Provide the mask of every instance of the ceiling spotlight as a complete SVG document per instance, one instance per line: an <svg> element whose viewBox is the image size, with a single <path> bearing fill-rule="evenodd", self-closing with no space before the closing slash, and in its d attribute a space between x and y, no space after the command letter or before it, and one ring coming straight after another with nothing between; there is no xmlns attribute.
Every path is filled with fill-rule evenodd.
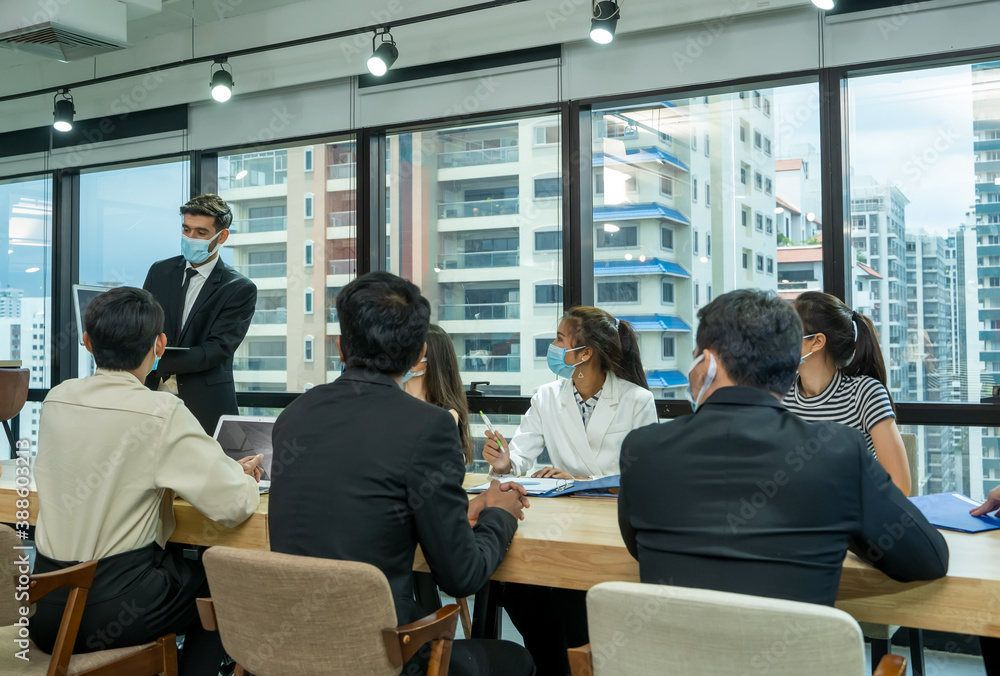
<svg viewBox="0 0 1000 676"><path fill-rule="evenodd" d="M234 84L232 73L225 68L230 65L225 58L216 59L210 83L210 88L213 99L221 103L228 101L231 97ZM218 70L214 69L218 66Z"/></svg>
<svg viewBox="0 0 1000 676"><path fill-rule="evenodd" d="M379 77L385 75L388 70L394 63L398 57L398 50L388 28L380 32L377 31L373 37L373 53L367 62L367 68L371 74Z"/></svg>
<svg viewBox="0 0 1000 676"><path fill-rule="evenodd" d="M604 223L603 228L604 232L609 233L616 233L620 231L620 227L614 224L610 223Z"/></svg>
<svg viewBox="0 0 1000 676"><path fill-rule="evenodd" d="M244 169L240 171L235 175L235 180L239 181L240 180L244 179L248 174L248 170Z"/></svg>
<svg viewBox="0 0 1000 676"><path fill-rule="evenodd" d="M598 44L607 44L613 42L616 26L620 16L620 8L618 3L612 0L602 0L593 7L593 15L590 34L591 39Z"/></svg>
<svg viewBox="0 0 1000 676"><path fill-rule="evenodd" d="M624 257L626 261L631 261L633 258L632 254L625 254L625 256Z"/></svg>
<svg viewBox="0 0 1000 676"><path fill-rule="evenodd" d="M75 109L72 96L69 93L69 88L58 91L54 98L54 117L53 126L56 131L63 132L70 132L73 128L73 118L75 113Z"/></svg>
<svg viewBox="0 0 1000 676"><path fill-rule="evenodd" d="M784 208L779 206L774 209L774 213L776 214L780 214L784 212Z"/></svg>
<svg viewBox="0 0 1000 676"><path fill-rule="evenodd" d="M642 262L646 262L646 260L647 260L645 255L640 255L639 257L639 261Z"/></svg>
<svg viewBox="0 0 1000 676"><path fill-rule="evenodd" d="M810 222L814 222L816 217L814 213L812 212L808 212L806 216L807 221Z"/></svg>
<svg viewBox="0 0 1000 676"><path fill-rule="evenodd" d="M834 0L812 0L813 4L820 9L825 10L832 10L835 4Z"/></svg>
<svg viewBox="0 0 1000 676"><path fill-rule="evenodd" d="M704 264L704 263L708 263L709 258L708 260L707 256L703 256L700 258L700 262Z"/></svg>

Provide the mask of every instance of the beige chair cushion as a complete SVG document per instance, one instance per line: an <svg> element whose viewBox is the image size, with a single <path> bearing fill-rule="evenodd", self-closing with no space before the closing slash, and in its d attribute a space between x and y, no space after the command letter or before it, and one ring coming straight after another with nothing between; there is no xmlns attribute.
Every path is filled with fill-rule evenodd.
<svg viewBox="0 0 1000 676"><path fill-rule="evenodd" d="M628 676L667 675L730 676L751 673L766 673L770 676L862 676L865 672L863 641L858 625L847 613L823 606L705 590L632 583L614 582L597 585L587 593L587 610L595 676Z"/></svg>
<svg viewBox="0 0 1000 676"><path fill-rule="evenodd" d="M227 651L237 663L258 676L394 676L401 672L388 661L381 630L397 626L396 615L389 584L380 570L367 564L288 555L270 552L214 547L205 552L204 561L221 637Z"/></svg>
<svg viewBox="0 0 1000 676"><path fill-rule="evenodd" d="M16 649L14 642L18 630L14 627L2 627L0 631L0 646L5 646L0 652L0 675L15 674L28 676L45 675L49 664L49 655L41 651L32 641L29 645L29 661L20 660L14 653ZM116 660L139 652L155 644L151 643L141 646L115 649L72 656L69 665L68 674L72 676L100 666L108 664Z"/></svg>
<svg viewBox="0 0 1000 676"><path fill-rule="evenodd" d="M898 625L891 625L877 624L866 622L858 622L864 636L873 639L890 640L900 628Z"/></svg>

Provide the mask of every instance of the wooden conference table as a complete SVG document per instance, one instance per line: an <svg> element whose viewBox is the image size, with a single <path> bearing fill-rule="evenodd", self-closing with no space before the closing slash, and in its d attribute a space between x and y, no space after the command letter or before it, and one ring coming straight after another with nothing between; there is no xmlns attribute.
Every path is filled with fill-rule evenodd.
<svg viewBox="0 0 1000 676"><path fill-rule="evenodd" d="M947 577L927 583L897 583L850 554L845 561L837 606L862 621L960 633L1000 637L1000 531L974 535L943 531L950 549L950 567ZM610 498L535 498L493 580L579 589L586 589L603 581L638 581L638 565L627 552L618 530L616 501ZM210 522L188 503L178 499L175 504L176 529L171 541L202 546L220 545L263 550L269 549L268 498L265 494L255 515L233 530ZM5 461L0 482L0 523L14 522L15 498L12 470ZM484 475L468 475L467 487L484 482ZM413 568L427 571L426 564L419 550ZM31 495L30 523L34 524L38 506Z"/></svg>

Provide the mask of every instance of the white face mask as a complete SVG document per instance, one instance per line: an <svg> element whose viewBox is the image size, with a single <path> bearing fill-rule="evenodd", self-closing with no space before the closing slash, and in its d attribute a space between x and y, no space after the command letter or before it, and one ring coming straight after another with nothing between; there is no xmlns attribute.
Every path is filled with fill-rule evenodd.
<svg viewBox="0 0 1000 676"><path fill-rule="evenodd" d="M711 386L716 376L717 370L717 364L713 354L709 353L710 360L707 373L699 392L697 398L694 397L690 379L692 371L704 360L704 352L690 365L688 372L688 380L689 382L686 393L686 397L692 406L692 410L696 412L701 404L706 392Z"/></svg>
<svg viewBox="0 0 1000 676"><path fill-rule="evenodd" d="M800 364L806 364L806 358L815 352L811 351L800 358ZM807 335L803 337L803 341L812 338L819 334L814 333L814 334Z"/></svg>

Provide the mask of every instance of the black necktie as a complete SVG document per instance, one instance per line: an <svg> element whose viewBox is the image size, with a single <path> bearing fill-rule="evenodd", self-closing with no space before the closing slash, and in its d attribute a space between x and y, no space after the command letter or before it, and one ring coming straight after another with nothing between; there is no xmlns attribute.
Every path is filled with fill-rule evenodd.
<svg viewBox="0 0 1000 676"><path fill-rule="evenodd" d="M187 268L185 272L186 275L181 288L181 297L180 310L177 322L177 329L175 337L175 342L179 342L184 323L184 308L186 304L186 298L192 277L199 272L194 268Z"/></svg>

